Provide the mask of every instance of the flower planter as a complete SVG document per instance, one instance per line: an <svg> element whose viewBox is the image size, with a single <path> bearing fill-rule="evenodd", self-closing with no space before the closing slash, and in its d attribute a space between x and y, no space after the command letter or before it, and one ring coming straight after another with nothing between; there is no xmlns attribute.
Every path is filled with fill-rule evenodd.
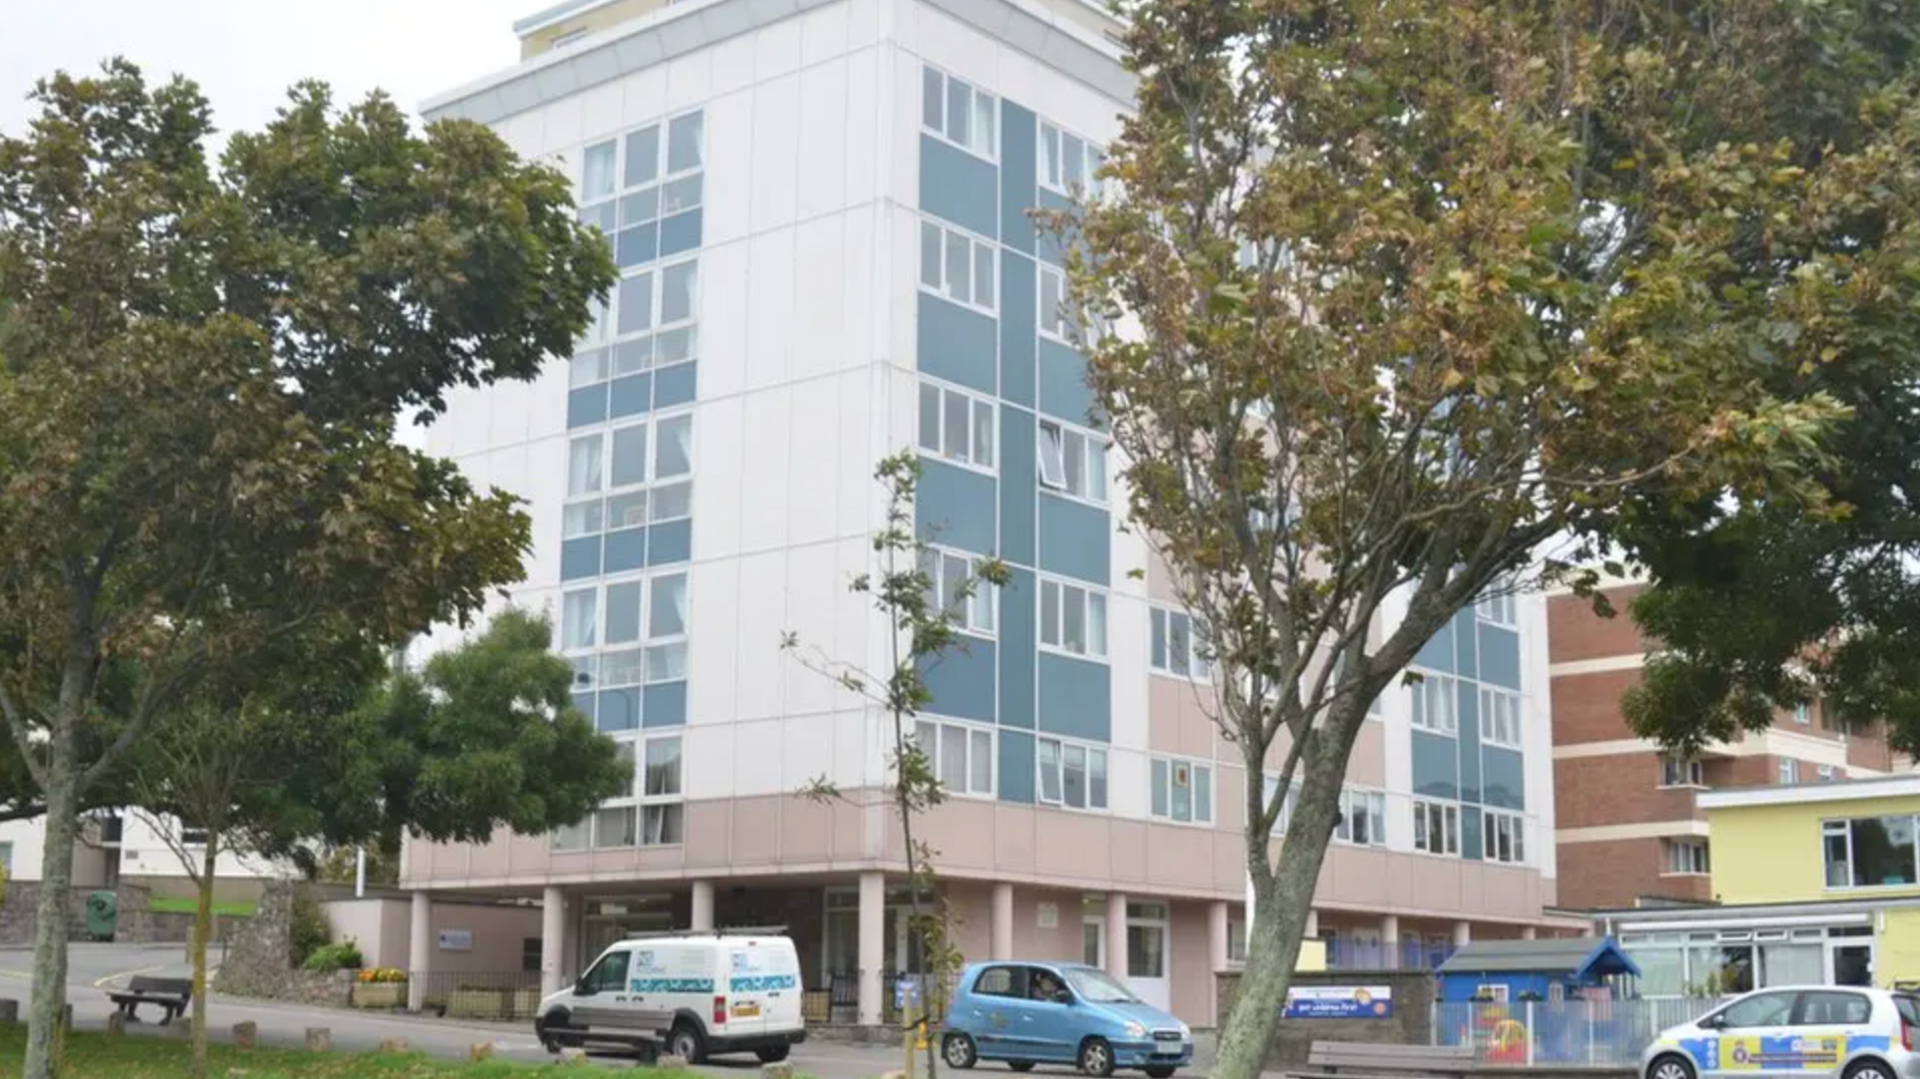
<svg viewBox="0 0 1920 1079"><path fill-rule="evenodd" d="M395 1009L403 1006L407 999L407 983L355 983L352 989L351 1002L354 1007L369 1009Z"/></svg>
<svg viewBox="0 0 1920 1079"><path fill-rule="evenodd" d="M507 994L500 990L486 989L461 989L450 994L446 1005L446 1016L455 1018L498 1019L506 1017Z"/></svg>

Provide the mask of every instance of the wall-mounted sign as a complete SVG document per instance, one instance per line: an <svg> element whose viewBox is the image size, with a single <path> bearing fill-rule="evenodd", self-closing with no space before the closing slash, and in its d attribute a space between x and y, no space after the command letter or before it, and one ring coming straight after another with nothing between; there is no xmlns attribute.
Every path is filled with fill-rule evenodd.
<svg viewBox="0 0 1920 1079"><path fill-rule="evenodd" d="M1041 929L1054 929L1058 927L1059 921L1059 909L1056 903L1040 903L1037 907L1037 926Z"/></svg>
<svg viewBox="0 0 1920 1079"><path fill-rule="evenodd" d="M1336 987L1309 986L1305 987L1290 987L1282 1018L1295 1019L1382 1019L1391 1017L1393 1013L1391 986Z"/></svg>
<svg viewBox="0 0 1920 1079"><path fill-rule="evenodd" d="M461 929L442 929L438 935L438 946L441 951L471 951L473 947L473 936L471 930Z"/></svg>

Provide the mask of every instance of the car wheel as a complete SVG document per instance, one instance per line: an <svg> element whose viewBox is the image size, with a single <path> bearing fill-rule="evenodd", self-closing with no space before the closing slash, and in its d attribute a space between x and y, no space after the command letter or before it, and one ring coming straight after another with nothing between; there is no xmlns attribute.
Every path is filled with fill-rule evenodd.
<svg viewBox="0 0 1920 1079"><path fill-rule="evenodd" d="M1668 1054L1656 1058L1649 1067L1646 1079L1696 1079L1696 1073L1690 1061L1680 1055Z"/></svg>
<svg viewBox="0 0 1920 1079"><path fill-rule="evenodd" d="M1171 1066L1152 1066L1144 1069L1146 1075L1151 1079L1168 1079L1175 1074L1176 1068Z"/></svg>
<svg viewBox="0 0 1920 1079"><path fill-rule="evenodd" d="M1894 1079L1891 1070L1882 1062L1872 1059L1867 1059L1858 1062L1848 1068L1844 1074L1844 1079Z"/></svg>
<svg viewBox="0 0 1920 1079"><path fill-rule="evenodd" d="M704 1041L700 1031L692 1024L683 1020L673 1026L669 1040L669 1047L671 1054L680 1058L689 1064L698 1064L705 1060L705 1050Z"/></svg>
<svg viewBox="0 0 1920 1079"><path fill-rule="evenodd" d="M755 1051L759 1061L763 1063L775 1063L784 1061L790 1056L790 1046L775 1046L761 1048Z"/></svg>
<svg viewBox="0 0 1920 1079"><path fill-rule="evenodd" d="M950 1067L963 1070L973 1068L978 1060L977 1049L972 1038L964 1033L951 1033L943 1039L942 1050L943 1058Z"/></svg>
<svg viewBox="0 0 1920 1079"><path fill-rule="evenodd" d="M1009 1061L1008 1066L1012 1071L1019 1072L1029 1072L1034 1068L1035 1064L1031 1061Z"/></svg>
<svg viewBox="0 0 1920 1079"><path fill-rule="evenodd" d="M1107 1079L1115 1070L1112 1048L1104 1039L1090 1038L1082 1044L1078 1057L1078 1066L1080 1071L1094 1079Z"/></svg>

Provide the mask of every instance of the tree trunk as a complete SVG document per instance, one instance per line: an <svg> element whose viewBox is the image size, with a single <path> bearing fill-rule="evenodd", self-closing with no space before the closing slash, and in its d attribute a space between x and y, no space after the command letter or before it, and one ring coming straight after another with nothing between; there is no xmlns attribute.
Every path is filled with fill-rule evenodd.
<svg viewBox="0 0 1920 1079"><path fill-rule="evenodd" d="M78 779L73 745L74 715L63 703L60 720L52 728L45 774L47 806L40 898L37 907L28 1036L24 1070L25 1079L54 1079L59 1074L63 1015L68 964L67 945L73 856L77 827Z"/></svg>
<svg viewBox="0 0 1920 1079"><path fill-rule="evenodd" d="M212 921L212 907L219 832L209 827L197 888L197 898L192 948L192 999L191 1010L192 1057L191 1074L198 1079L203 1079L208 1073L207 993L208 989L207 960Z"/></svg>

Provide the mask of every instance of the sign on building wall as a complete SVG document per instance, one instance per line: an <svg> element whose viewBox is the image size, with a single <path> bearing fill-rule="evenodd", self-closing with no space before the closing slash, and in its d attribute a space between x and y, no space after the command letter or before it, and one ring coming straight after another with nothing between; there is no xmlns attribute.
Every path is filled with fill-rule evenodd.
<svg viewBox="0 0 1920 1079"><path fill-rule="evenodd" d="M1058 927L1059 921L1059 909L1057 904L1051 903L1040 903L1037 907L1037 927L1041 929L1054 929Z"/></svg>
<svg viewBox="0 0 1920 1079"><path fill-rule="evenodd" d="M1390 986L1338 987L1289 987L1287 1000L1283 1010L1283 1019L1383 1019L1393 1016L1392 991Z"/></svg>
<svg viewBox="0 0 1920 1079"><path fill-rule="evenodd" d="M461 929L442 929L438 935L438 946L441 951L471 951L473 947L473 936L471 930Z"/></svg>

